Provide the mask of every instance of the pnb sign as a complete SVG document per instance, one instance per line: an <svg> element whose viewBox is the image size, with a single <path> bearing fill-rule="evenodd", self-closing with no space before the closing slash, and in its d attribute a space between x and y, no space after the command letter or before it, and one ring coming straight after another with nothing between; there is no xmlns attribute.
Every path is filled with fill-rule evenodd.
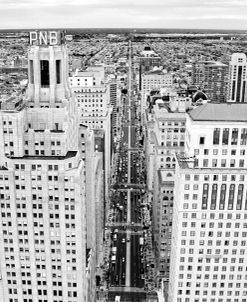
<svg viewBox="0 0 247 302"><path fill-rule="evenodd" d="M53 45L58 45L64 43L64 36L63 32L57 31L31 31L30 34L29 39L30 37L30 45Z"/></svg>

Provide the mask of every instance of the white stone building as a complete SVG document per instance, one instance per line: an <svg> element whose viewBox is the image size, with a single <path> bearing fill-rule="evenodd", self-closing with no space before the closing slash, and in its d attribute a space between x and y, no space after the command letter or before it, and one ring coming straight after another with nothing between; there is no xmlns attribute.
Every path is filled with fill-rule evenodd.
<svg viewBox="0 0 247 302"><path fill-rule="evenodd" d="M88 301L87 293L86 256L86 227L85 174L85 164L81 157L79 145L79 121L77 105L71 93L68 81L68 61L67 50L58 31L54 33L48 42L46 32L42 32L43 39L38 40L32 45L28 55L29 71L29 82L26 97L7 99L0 104L0 202L1 206L0 225L0 301L21 302L74 302ZM33 32L31 38L36 39L41 32Z"/></svg>
<svg viewBox="0 0 247 302"><path fill-rule="evenodd" d="M175 179L173 215L171 258L169 288L169 302L217 302L245 302L247 298L247 275L246 271L247 263L246 252L247 222L247 205L246 170L247 166L246 155L247 133L247 105L242 103L232 103L220 104L208 103L190 111L187 116L186 133L186 154L182 156L177 156L177 167Z"/></svg>
<svg viewBox="0 0 247 302"><path fill-rule="evenodd" d="M172 95L168 103L161 100L156 100L155 104L148 115L147 132L148 133L146 158L147 160L147 168L148 190L152 193L153 203L153 228L156 256L157 278L157 284L161 282L162 278L167 283L169 276L169 271L171 240L172 216L173 207L174 185L174 173L176 164L175 155L184 151L185 138L186 110L191 104L190 98L182 98L177 95Z"/></svg>
<svg viewBox="0 0 247 302"><path fill-rule="evenodd" d="M106 194L108 191L109 185L109 181L111 158L111 118L112 108L107 87L104 83L104 66L93 66L84 71L77 71L74 75L69 78L71 87L75 95L77 103L80 113L80 123L87 126L92 130L99 129L104 130L104 160L105 182Z"/></svg>

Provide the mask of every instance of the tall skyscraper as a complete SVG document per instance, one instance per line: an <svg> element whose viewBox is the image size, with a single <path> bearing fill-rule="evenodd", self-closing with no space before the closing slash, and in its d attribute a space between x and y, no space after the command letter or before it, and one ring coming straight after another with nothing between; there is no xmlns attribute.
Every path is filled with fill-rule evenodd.
<svg viewBox="0 0 247 302"><path fill-rule="evenodd" d="M247 198L246 175L247 164L246 157L247 133L247 104L227 103L223 104L207 103L188 112L186 127L185 155L176 155L178 163L175 178L171 255L169 290L169 302L217 302L247 301L247 260L246 256L247 218Z"/></svg>
<svg viewBox="0 0 247 302"><path fill-rule="evenodd" d="M0 201L1 205L0 226L0 275L0 301L19 302L75 302L87 301L86 258L86 212L84 178L85 167L79 151L79 120L77 110L77 105L71 94L68 81L68 56L61 32L30 32L30 41L31 47L28 55L29 73L29 82L26 97L8 99L1 102L0 115Z"/></svg>
<svg viewBox="0 0 247 302"><path fill-rule="evenodd" d="M228 73L229 69L227 65L220 62L210 61L200 61L198 62L194 62L192 66L192 83L202 90L206 93L209 100L213 101L222 102L226 102L227 93L227 89Z"/></svg>
<svg viewBox="0 0 247 302"><path fill-rule="evenodd" d="M228 100L236 102L247 102L247 93L246 89L247 73L246 74L247 64L246 55L243 53L234 53L231 58L229 70L229 77L228 96Z"/></svg>

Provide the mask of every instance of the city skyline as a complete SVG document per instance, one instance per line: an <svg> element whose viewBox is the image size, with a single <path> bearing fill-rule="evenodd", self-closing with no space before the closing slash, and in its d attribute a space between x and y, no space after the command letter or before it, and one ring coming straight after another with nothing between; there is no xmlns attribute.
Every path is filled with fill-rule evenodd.
<svg viewBox="0 0 247 302"><path fill-rule="evenodd" d="M0 15L1 18L0 29L27 28L61 27L76 28L76 27L95 28L99 27L106 28L125 27L148 28L162 28L227 29L232 29L247 30L245 19L245 14L247 7L247 3L243 0L229 0L225 1L219 0L215 1L209 0L204 0L199 3L195 0L188 0L184 1L180 0L169 0L163 1L159 0L155 0L151 3L146 0L142 1L138 0L134 1L121 1L105 0L101 1L97 0L90 1L86 0L82 2L78 0L73 0L69 2L62 0L42 1L23 0L19 1L15 0L3 0Z"/></svg>

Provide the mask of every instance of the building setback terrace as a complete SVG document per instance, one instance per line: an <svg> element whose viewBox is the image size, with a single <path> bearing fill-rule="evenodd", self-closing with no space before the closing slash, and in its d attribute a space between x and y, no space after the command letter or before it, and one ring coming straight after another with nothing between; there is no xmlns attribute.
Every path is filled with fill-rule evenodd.
<svg viewBox="0 0 247 302"><path fill-rule="evenodd" d="M26 155L22 157L11 157L11 159L16 159L33 160L64 160L69 158L76 157L78 151L68 151L66 155L64 156L56 156L58 155L52 156L32 156Z"/></svg>

